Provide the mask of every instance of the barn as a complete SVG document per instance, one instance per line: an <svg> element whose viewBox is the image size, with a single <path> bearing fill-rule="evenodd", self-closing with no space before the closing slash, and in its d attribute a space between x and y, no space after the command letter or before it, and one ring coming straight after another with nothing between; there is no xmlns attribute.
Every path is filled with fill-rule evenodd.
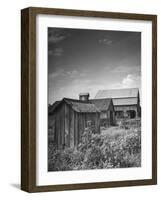
<svg viewBox="0 0 161 200"><path fill-rule="evenodd" d="M117 121L117 119L126 118L131 118L129 119L140 117L141 115L140 98L139 89L137 88L130 88L126 89L122 89L104 90L99 90L95 97L95 99L99 99L112 98L115 112L115 117Z"/></svg>
<svg viewBox="0 0 161 200"><path fill-rule="evenodd" d="M105 99L95 99L89 100L101 111L100 116L100 125L104 127L108 127L115 124L115 115L113 103L112 99L107 99L103 98Z"/></svg>
<svg viewBox="0 0 161 200"><path fill-rule="evenodd" d="M61 149L67 147L73 147L78 145L81 140L81 137L84 132L85 128L87 127L88 123L92 123L92 125L99 134L100 130L100 111L94 104L89 101L86 101L86 99L82 100L79 100L64 98L60 101L56 101L52 106L49 106L48 115L48 121L49 135L53 137L54 143L56 144L57 148Z"/></svg>

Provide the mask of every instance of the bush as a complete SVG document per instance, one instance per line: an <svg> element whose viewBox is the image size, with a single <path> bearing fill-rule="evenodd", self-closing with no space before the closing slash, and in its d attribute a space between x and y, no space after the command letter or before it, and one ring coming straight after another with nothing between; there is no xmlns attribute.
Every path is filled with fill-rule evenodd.
<svg viewBox="0 0 161 200"><path fill-rule="evenodd" d="M93 131L90 127L85 129L83 136L82 134L81 142L77 148L69 148L62 150L58 150L54 149L50 142L49 145L49 166L48 164L49 171L57 171L76 170L93 169L114 168L137 167L141 167L141 139L140 132L141 134L140 128L127 130L123 129L119 129L115 128L111 134L98 134Z"/></svg>

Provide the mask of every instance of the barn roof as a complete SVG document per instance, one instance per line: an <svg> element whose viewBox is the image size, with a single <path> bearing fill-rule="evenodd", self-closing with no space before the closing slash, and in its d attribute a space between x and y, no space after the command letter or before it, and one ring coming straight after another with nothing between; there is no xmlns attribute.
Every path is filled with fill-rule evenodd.
<svg viewBox="0 0 161 200"><path fill-rule="evenodd" d="M73 110L77 111L75 112L88 113L93 113L100 112L100 111L93 103L84 101L69 99L65 98L64 100L68 103L67 104L71 106Z"/></svg>
<svg viewBox="0 0 161 200"><path fill-rule="evenodd" d="M112 101L112 99L91 99L93 100L89 100L101 111L103 111L108 110L110 105Z"/></svg>
<svg viewBox="0 0 161 200"><path fill-rule="evenodd" d="M138 95L139 89L137 88L129 88L125 89L119 89L103 90L99 90L95 97L95 99L110 98L122 98L137 97Z"/></svg>
<svg viewBox="0 0 161 200"><path fill-rule="evenodd" d="M137 98L115 98L117 99L113 99L113 104L114 106L123 105L136 105L138 100Z"/></svg>

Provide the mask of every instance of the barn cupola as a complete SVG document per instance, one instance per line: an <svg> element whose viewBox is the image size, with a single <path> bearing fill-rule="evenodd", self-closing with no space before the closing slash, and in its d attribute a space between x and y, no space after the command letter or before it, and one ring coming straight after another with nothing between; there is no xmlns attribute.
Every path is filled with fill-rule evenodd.
<svg viewBox="0 0 161 200"><path fill-rule="evenodd" d="M88 101L89 99L89 95L90 97L89 93L80 93L79 96L79 100L84 101Z"/></svg>

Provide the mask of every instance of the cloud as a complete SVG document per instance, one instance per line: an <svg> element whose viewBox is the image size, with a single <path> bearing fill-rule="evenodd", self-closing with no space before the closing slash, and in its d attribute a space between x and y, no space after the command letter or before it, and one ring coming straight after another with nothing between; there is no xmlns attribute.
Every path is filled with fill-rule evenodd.
<svg viewBox="0 0 161 200"><path fill-rule="evenodd" d="M86 77L88 72L84 70L80 71L76 70L67 71L62 68L60 68L55 71L49 74L49 76L50 80L58 78L60 79L64 79L64 77L67 78L71 79L72 81L76 81L76 82L80 80L85 82L87 81L83 78ZM81 78L83 79L80 79Z"/></svg>
<svg viewBox="0 0 161 200"><path fill-rule="evenodd" d="M67 37L63 36L57 36L51 35L48 39L48 41L52 43L56 43L61 41L65 39Z"/></svg>
<svg viewBox="0 0 161 200"><path fill-rule="evenodd" d="M140 66L130 66L132 67L126 66L121 65L119 66L118 66L111 70L113 71L110 72L115 73L130 73L134 72L135 69L135 72L140 73L141 69Z"/></svg>
<svg viewBox="0 0 161 200"><path fill-rule="evenodd" d="M90 94L90 98L94 98L96 94L99 90L108 89L118 89L129 88L133 88L137 87L137 88L141 89L141 79L140 75L134 74L129 74L123 78L120 82L118 81L113 82L115 83L111 83L107 80L102 81L101 79L93 80L84 78L78 77L79 71L74 70L72 71L65 72L64 70L59 70L59 72L55 73L53 77L57 78L55 84L55 89L51 88L51 102L62 99L63 97L79 99L79 93L84 92L89 92ZM65 80L66 76L74 76L74 78L71 78L71 81L67 83ZM64 76L64 78L60 78L60 76ZM61 81L61 82L58 81L62 80Z"/></svg>
<svg viewBox="0 0 161 200"><path fill-rule="evenodd" d="M72 78L78 75L80 73L76 70L73 70L65 72L68 74L66 75L70 75L68 76Z"/></svg>
<svg viewBox="0 0 161 200"><path fill-rule="evenodd" d="M79 93L85 92L89 92L90 94L90 98L94 98L96 94L97 91L101 89L106 89L106 85L102 85L102 83L98 83L94 80L83 78L80 77L71 79L70 83L65 81L66 76L67 75L61 72L61 76L62 75L64 75L64 78L59 79L58 74L56 74L53 76L57 78L54 85L54 89L49 87L50 97L50 103L52 103L57 100L59 100L65 97L70 98L78 99L79 97ZM73 72L70 74L74 74L78 72ZM61 82L58 81L61 80ZM52 84L52 82L49 83Z"/></svg>
<svg viewBox="0 0 161 200"><path fill-rule="evenodd" d="M87 75L87 71L85 70L80 71L76 70L70 70L72 71L67 71L66 73L70 78L74 78L85 77Z"/></svg>
<svg viewBox="0 0 161 200"><path fill-rule="evenodd" d="M51 43L57 43L62 41L70 36L69 32L67 33L64 29L50 28L48 32L48 42Z"/></svg>
<svg viewBox="0 0 161 200"><path fill-rule="evenodd" d="M126 77L123 79L122 84L123 88L139 88L140 96L140 104L142 104L142 97L141 99L142 95L141 82L141 76L136 74L128 74L127 77Z"/></svg>
<svg viewBox="0 0 161 200"><path fill-rule="evenodd" d="M90 81L92 80L88 80L76 79L71 82L71 84L64 86L60 87L55 94L55 99L58 100L62 99L64 97L77 99L79 98L79 94L83 92L89 92L90 94L90 98L94 98L95 94L96 94L96 90L100 89L103 87L100 85L95 85Z"/></svg>
<svg viewBox="0 0 161 200"><path fill-rule="evenodd" d="M54 48L52 51L51 48L48 52L48 55L51 56L62 56L64 51L63 48L57 47L58 48Z"/></svg>
<svg viewBox="0 0 161 200"><path fill-rule="evenodd" d="M105 89L116 89L131 88L137 88L141 89L141 76L135 73L133 74L129 74L125 77L119 82L119 81L112 84L109 84L107 88Z"/></svg>
<svg viewBox="0 0 161 200"><path fill-rule="evenodd" d="M59 78L66 75L65 71L63 70L65 69L61 69L61 68L57 70L52 73L49 74L49 78L52 79Z"/></svg>
<svg viewBox="0 0 161 200"><path fill-rule="evenodd" d="M124 87L129 87L127 88L134 87L140 87L141 83L141 79L140 75L134 74L128 74L122 81L123 88Z"/></svg>
<svg viewBox="0 0 161 200"><path fill-rule="evenodd" d="M102 38L104 39L99 39L99 43L101 44L110 45L114 42L113 41L107 38Z"/></svg>

